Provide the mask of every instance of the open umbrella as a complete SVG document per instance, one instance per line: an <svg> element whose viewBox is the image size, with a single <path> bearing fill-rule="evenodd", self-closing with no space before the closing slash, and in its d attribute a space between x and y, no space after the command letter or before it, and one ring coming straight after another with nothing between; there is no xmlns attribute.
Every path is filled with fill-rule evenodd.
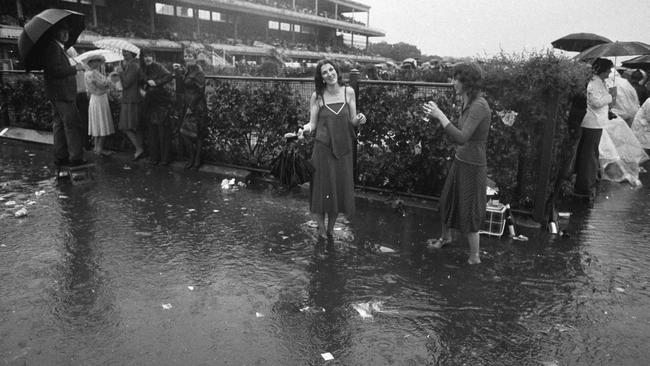
<svg viewBox="0 0 650 366"><path fill-rule="evenodd" d="M618 41L615 42L600 44L583 51L575 57L578 59L583 60L595 59L601 57L633 56L636 55L646 55L650 54L650 45L642 42L628 41L630 42L622 42Z"/></svg>
<svg viewBox="0 0 650 366"><path fill-rule="evenodd" d="M642 55L623 62L622 63L623 66L628 68L639 69L650 70L650 55Z"/></svg>
<svg viewBox="0 0 650 366"><path fill-rule="evenodd" d="M47 9L33 17L25 26L19 37L18 44L19 55L27 71L34 69L41 69L45 67L45 58L40 54L45 48L45 43L49 38L48 31L61 22L65 21L69 29L69 38L63 47L67 48L74 44L85 27L84 20L84 14L72 11L61 9Z"/></svg>
<svg viewBox="0 0 650 366"><path fill-rule="evenodd" d="M104 57L106 63L121 61L124 59L121 54L111 50L105 49L97 49L95 50L87 51L73 58L78 62L84 62L85 64L87 58L96 55L100 55Z"/></svg>
<svg viewBox="0 0 650 366"><path fill-rule="evenodd" d="M555 48L567 51L577 52L581 52L589 48L599 44L607 43L611 43L612 41L602 36L592 33L572 33L558 39L550 43Z"/></svg>
<svg viewBox="0 0 650 366"><path fill-rule="evenodd" d="M92 42L97 47L103 49L107 49L121 54L122 50L126 50L139 55L140 49L129 41L119 38L105 38Z"/></svg>

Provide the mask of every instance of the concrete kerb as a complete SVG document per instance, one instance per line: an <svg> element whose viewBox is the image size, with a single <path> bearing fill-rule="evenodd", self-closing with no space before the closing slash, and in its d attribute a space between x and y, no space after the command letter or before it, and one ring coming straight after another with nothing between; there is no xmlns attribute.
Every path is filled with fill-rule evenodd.
<svg viewBox="0 0 650 366"><path fill-rule="evenodd" d="M432 211L438 211L438 203L432 200L428 200L411 197L401 196L397 194L372 192L356 187L355 196L370 203L383 204L394 209L405 207L421 210ZM199 172L213 174L224 178L229 177L247 183L251 182L256 183L278 184L277 180L258 170L249 170L243 167L235 167L210 163L200 165ZM0 140L13 144L40 146L39 150L49 149L52 144L52 133L47 131L39 131L14 127L10 127L0 130ZM117 160L121 162L142 165L150 165L145 158L136 162L131 161L132 157L130 153L122 152L115 152L109 157L96 157L92 154L86 154L86 158L99 164L102 160ZM174 161L167 167L177 170L184 170L185 161ZM308 198L309 184L305 183L297 188ZM161 166L157 168L165 168Z"/></svg>

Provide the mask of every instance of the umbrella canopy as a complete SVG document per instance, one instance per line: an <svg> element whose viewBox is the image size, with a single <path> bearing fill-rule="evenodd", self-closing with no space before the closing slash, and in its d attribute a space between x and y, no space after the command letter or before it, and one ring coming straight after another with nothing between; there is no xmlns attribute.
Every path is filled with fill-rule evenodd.
<svg viewBox="0 0 650 366"><path fill-rule="evenodd" d="M95 49L97 50L92 50L81 54L74 58L78 62L82 62L86 63L88 58L95 56L100 55L104 57L106 63L121 61L124 59L121 54L111 50L105 49Z"/></svg>
<svg viewBox="0 0 650 366"><path fill-rule="evenodd" d="M650 70L650 55L642 55L626 61L622 62L623 67L638 69Z"/></svg>
<svg viewBox="0 0 650 366"><path fill-rule="evenodd" d="M121 54L123 50L129 51L139 56L140 50L137 46L126 40L118 38L106 38L102 39L92 42L97 47L103 49L107 49Z"/></svg>
<svg viewBox="0 0 650 366"><path fill-rule="evenodd" d="M611 43L612 41L602 36L592 33L571 33L550 43L555 48L567 51L577 52L581 52L589 48L599 44Z"/></svg>
<svg viewBox="0 0 650 366"><path fill-rule="evenodd" d="M69 38L63 47L67 48L74 44L85 27L84 20L84 14L72 11L60 9L48 9L33 17L25 26L19 37L18 44L19 55L27 71L34 69L41 69L45 67L45 58L40 54L45 48L45 44L50 38L48 31L61 22L66 22L69 29Z"/></svg>
<svg viewBox="0 0 650 366"><path fill-rule="evenodd" d="M645 55L650 54L650 45L640 42L618 42L607 43L594 46L582 52L576 56L577 59L582 60L593 59L601 57L633 56L636 55Z"/></svg>

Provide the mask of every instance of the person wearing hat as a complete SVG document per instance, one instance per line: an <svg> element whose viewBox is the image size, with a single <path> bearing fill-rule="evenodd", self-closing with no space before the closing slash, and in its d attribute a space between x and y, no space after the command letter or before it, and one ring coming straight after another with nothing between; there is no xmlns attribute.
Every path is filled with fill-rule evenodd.
<svg viewBox="0 0 650 366"><path fill-rule="evenodd" d="M69 28L65 22L61 22L51 30L51 35L45 47L44 54L46 61L44 69L44 80L46 96L54 106L53 134L54 163L58 166L67 165L76 166L87 163L83 158L83 127L81 118L76 103L77 93L76 72L85 70L85 65L76 62L65 53L65 44L69 38Z"/></svg>
<svg viewBox="0 0 650 366"><path fill-rule="evenodd" d="M149 161L155 165L159 164L166 165L170 164L171 136L171 127L169 117L173 102L171 94L166 89L166 85L173 80L173 75L161 64L155 61L153 51L144 48L141 52L142 63L141 68L143 74L145 94L143 105L143 122L146 126L148 138L149 154Z"/></svg>
<svg viewBox="0 0 650 366"><path fill-rule="evenodd" d="M90 96L88 111L88 134L94 138L94 154L101 155L107 156L112 154L108 151L103 149L105 137L114 133L114 127L107 94L111 83L101 72L101 67L105 61L104 55L92 55L85 60L90 69L85 72L84 78L87 90Z"/></svg>

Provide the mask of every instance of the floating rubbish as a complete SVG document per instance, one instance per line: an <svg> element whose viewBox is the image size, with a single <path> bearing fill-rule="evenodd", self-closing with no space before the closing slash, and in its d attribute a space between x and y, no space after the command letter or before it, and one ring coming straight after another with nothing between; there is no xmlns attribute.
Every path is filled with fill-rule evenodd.
<svg viewBox="0 0 650 366"><path fill-rule="evenodd" d="M520 234L521 235L516 236L512 238L513 240L522 241L528 241L528 237L525 236Z"/></svg>
<svg viewBox="0 0 650 366"><path fill-rule="evenodd" d="M196 288L193 286L187 286L187 288L191 291L192 291Z"/></svg>
<svg viewBox="0 0 650 366"><path fill-rule="evenodd" d="M46 193L45 192L44 190L39 190L41 191L37 191L36 190L35 195L38 197Z"/></svg>
<svg viewBox="0 0 650 366"><path fill-rule="evenodd" d="M289 238L289 236L284 236L284 235L280 237L284 240L285 240Z"/></svg>
<svg viewBox="0 0 650 366"><path fill-rule="evenodd" d="M619 292L624 293L625 291L626 290L620 287L616 287L615 290Z"/></svg>
<svg viewBox="0 0 650 366"><path fill-rule="evenodd" d="M317 228L318 226L317 222L315 220L311 220L306 222L306 225L311 228Z"/></svg>
<svg viewBox="0 0 650 366"><path fill-rule="evenodd" d="M31 153L27 155L30 157L33 157L37 155L33 153Z"/></svg>
<svg viewBox="0 0 650 366"><path fill-rule="evenodd" d="M241 182L237 182L237 185L240 187L246 187L246 183L239 181Z"/></svg>
<svg viewBox="0 0 650 366"><path fill-rule="evenodd" d="M196 209L188 209L188 212L192 212L196 211Z"/></svg>
<svg viewBox="0 0 650 366"><path fill-rule="evenodd" d="M381 312L380 306L382 302L367 302L363 303L353 304L352 306L359 314L362 318L369 318L373 317L372 313L375 312Z"/></svg>
<svg viewBox="0 0 650 366"><path fill-rule="evenodd" d="M382 246L380 246L379 249L380 252L383 253L395 253L396 251L388 247Z"/></svg>
<svg viewBox="0 0 650 366"><path fill-rule="evenodd" d="M559 366L559 363L556 361L541 361L540 364L542 366Z"/></svg>
<svg viewBox="0 0 650 366"><path fill-rule="evenodd" d="M58 195L59 199L68 199L69 197L65 195L59 195L59 197Z"/></svg>
<svg viewBox="0 0 650 366"><path fill-rule="evenodd" d="M261 318L265 316L261 313L257 312L255 314L257 318Z"/></svg>
<svg viewBox="0 0 650 366"><path fill-rule="evenodd" d="M124 165L123 168L123 170L131 170L131 167L127 165Z"/></svg>
<svg viewBox="0 0 650 366"><path fill-rule="evenodd" d="M212 211L215 213L221 212L219 211L221 210L216 210L216 209Z"/></svg>
<svg viewBox="0 0 650 366"><path fill-rule="evenodd" d="M19 209L21 210L16 211L14 215L18 218L27 216L28 213L26 209L24 208Z"/></svg>
<svg viewBox="0 0 650 366"><path fill-rule="evenodd" d="M332 354L328 352L327 353L323 353L321 354L322 358L326 361L333 360L334 358Z"/></svg>
<svg viewBox="0 0 650 366"><path fill-rule="evenodd" d="M300 309L300 312L305 313L325 313L326 311L323 307L317 306L307 306Z"/></svg>
<svg viewBox="0 0 650 366"><path fill-rule="evenodd" d="M165 303L167 304L162 304L162 308L165 310L168 310L172 308L172 305L169 303Z"/></svg>
<svg viewBox="0 0 650 366"><path fill-rule="evenodd" d="M558 212L558 216L561 218L570 218L571 213L569 212Z"/></svg>
<svg viewBox="0 0 650 366"><path fill-rule="evenodd" d="M228 179L226 178L222 180L221 184L221 188L224 190L235 190L237 189L236 182L235 178Z"/></svg>
<svg viewBox="0 0 650 366"><path fill-rule="evenodd" d="M33 205L37 203L34 201L29 201L25 203L27 204L25 205Z"/></svg>

